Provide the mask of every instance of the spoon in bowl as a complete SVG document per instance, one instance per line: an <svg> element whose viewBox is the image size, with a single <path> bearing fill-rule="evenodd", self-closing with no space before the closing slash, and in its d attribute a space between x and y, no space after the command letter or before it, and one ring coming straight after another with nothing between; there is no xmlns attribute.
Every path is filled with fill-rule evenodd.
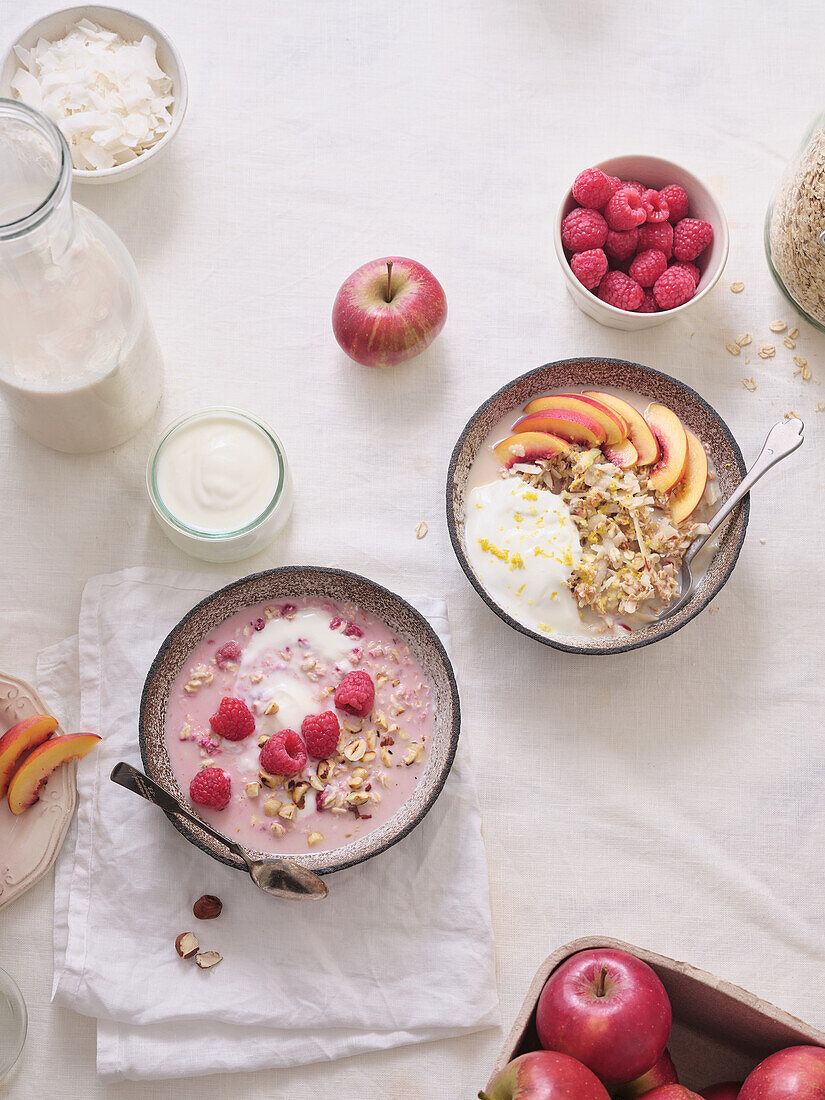
<svg viewBox="0 0 825 1100"><path fill-rule="evenodd" d="M694 582L691 572L691 562L715 533L731 512L765 473L778 462L795 451L803 442L804 423L797 416L776 423L770 431L760 454L736 489L708 522L709 531L697 537L689 546L682 560L680 583L680 595L677 601L655 619L657 623L675 615L689 600L693 592Z"/></svg>
<svg viewBox="0 0 825 1100"><path fill-rule="evenodd" d="M328 888L321 878L297 863L276 857L256 858L249 855L242 846L226 837L186 809L177 799L142 772L125 762L119 762L114 768L110 777L112 781L132 791L167 812L189 821L207 833L244 861L255 884L264 892L277 897L304 900L319 900L328 896Z"/></svg>

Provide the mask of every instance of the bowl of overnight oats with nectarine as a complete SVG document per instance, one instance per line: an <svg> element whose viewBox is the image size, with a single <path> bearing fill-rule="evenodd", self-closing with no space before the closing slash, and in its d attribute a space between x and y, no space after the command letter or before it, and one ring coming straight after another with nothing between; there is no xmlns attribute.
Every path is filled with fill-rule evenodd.
<svg viewBox="0 0 825 1100"><path fill-rule="evenodd" d="M142 704L141 746L148 773L191 805L200 818L251 852L282 855L324 874L376 854L413 829L434 802L450 769L459 733L458 698L449 662L433 629L409 604L364 578L342 571L295 567L271 571L240 581L198 605L170 636L149 674ZM188 836L228 863L235 860L209 837Z"/></svg>
<svg viewBox="0 0 825 1100"><path fill-rule="evenodd" d="M713 599L729 577L744 540L748 512L746 500L696 558L696 588L689 601L670 618L660 618L679 598L682 558L694 541L708 533L708 521L746 473L740 450L723 420L699 395L679 381L646 367L618 360L578 359L549 364L514 380L485 403L470 420L454 449L447 484L447 516L452 542L462 568L483 599L508 624L554 648L585 653L621 652L654 642L685 625Z"/></svg>

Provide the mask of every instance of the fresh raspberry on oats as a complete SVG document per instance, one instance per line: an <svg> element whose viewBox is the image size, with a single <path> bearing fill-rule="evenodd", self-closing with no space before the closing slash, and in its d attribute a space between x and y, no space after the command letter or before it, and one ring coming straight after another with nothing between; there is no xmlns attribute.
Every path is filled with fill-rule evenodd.
<svg viewBox="0 0 825 1100"><path fill-rule="evenodd" d="M342 632L344 636L355 638L359 638L363 637L364 633L363 629L353 622L347 621Z"/></svg>
<svg viewBox="0 0 825 1100"><path fill-rule="evenodd" d="M240 659L242 651L240 646L236 641L232 640L220 647L215 654L215 662L220 669L225 669L228 665L237 663Z"/></svg>
<svg viewBox="0 0 825 1100"><path fill-rule="evenodd" d="M224 809L229 803L231 792L231 780L229 775L221 769L211 767L202 769L191 779L189 793L191 801L196 804L220 810Z"/></svg>
<svg viewBox="0 0 825 1100"><path fill-rule="evenodd" d="M341 681L336 689L334 699L337 708L358 717L366 717L371 711L375 697L375 690L373 682L369 674L361 669L346 674Z"/></svg>
<svg viewBox="0 0 825 1100"><path fill-rule="evenodd" d="M221 701L217 712L210 717L210 726L215 733L224 738L231 741L239 741L249 736L255 730L255 719L245 702L241 699L230 697L224 697Z"/></svg>
<svg viewBox="0 0 825 1100"><path fill-rule="evenodd" d="M340 725L337 717L331 710L318 715L311 715L304 718L302 723L301 730L309 756L318 759L324 759L330 757L336 750L340 734Z"/></svg>
<svg viewBox="0 0 825 1100"><path fill-rule="evenodd" d="M299 734L295 731L290 729L284 729L271 736L263 745L260 752L260 763L262 768L271 774L287 776L296 774L304 768L307 762L307 749Z"/></svg>

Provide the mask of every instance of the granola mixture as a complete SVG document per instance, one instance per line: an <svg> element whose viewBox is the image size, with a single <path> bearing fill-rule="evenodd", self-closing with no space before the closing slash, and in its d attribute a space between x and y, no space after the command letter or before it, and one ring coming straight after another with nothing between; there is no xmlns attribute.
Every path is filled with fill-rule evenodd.
<svg viewBox="0 0 825 1100"><path fill-rule="evenodd" d="M571 446L569 453L527 464L516 464L511 470L534 488L546 488L560 495L567 505L580 538L583 555L566 582L582 610L591 609L612 628L614 615L653 619L657 608L678 596L681 558L693 540L709 528L692 517L677 525L671 521L666 498L649 488L647 468L621 470L605 459L601 449Z"/></svg>

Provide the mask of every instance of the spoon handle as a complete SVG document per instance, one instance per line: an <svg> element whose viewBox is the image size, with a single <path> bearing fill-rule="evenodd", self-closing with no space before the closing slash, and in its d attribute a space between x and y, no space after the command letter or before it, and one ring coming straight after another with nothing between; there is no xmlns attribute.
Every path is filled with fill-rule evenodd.
<svg viewBox="0 0 825 1100"><path fill-rule="evenodd" d="M769 433L759 455L738 486L708 522L709 532L693 541L684 560L688 563L719 528L739 502L743 499L766 472L782 459L794 452L803 442L804 423L799 418L793 417L776 423Z"/></svg>
<svg viewBox="0 0 825 1100"><path fill-rule="evenodd" d="M127 762L118 762L109 777L112 781L137 794L167 812L173 813L189 821L213 837L235 854L246 860L244 853L239 846L183 807L180 802L153 780Z"/></svg>

